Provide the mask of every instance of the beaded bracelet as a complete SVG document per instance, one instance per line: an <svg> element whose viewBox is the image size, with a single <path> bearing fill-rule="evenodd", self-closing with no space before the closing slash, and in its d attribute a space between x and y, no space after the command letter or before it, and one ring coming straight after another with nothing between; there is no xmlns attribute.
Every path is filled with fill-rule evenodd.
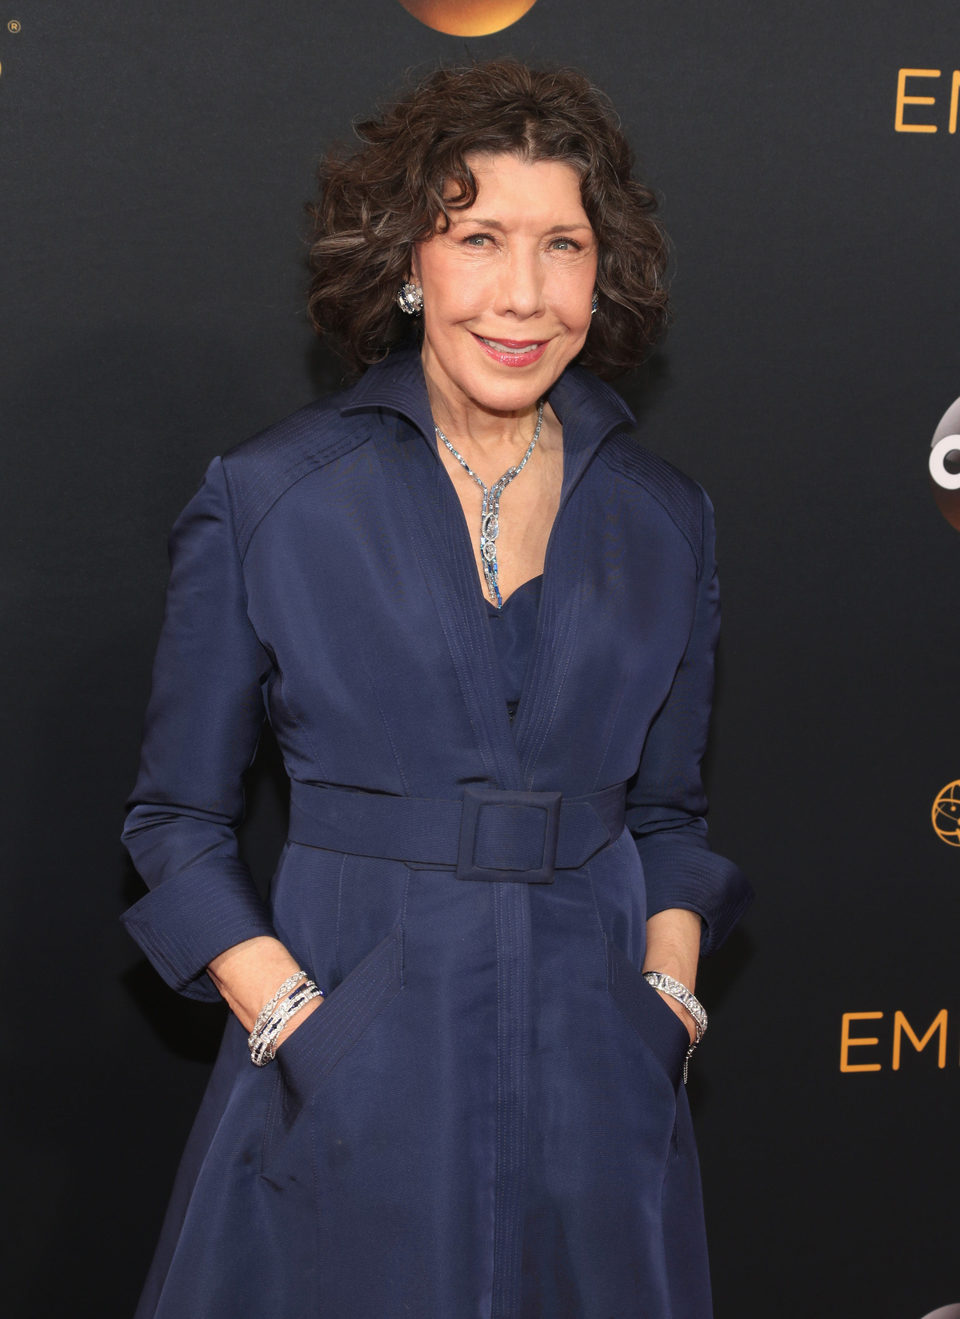
<svg viewBox="0 0 960 1319"><path fill-rule="evenodd" d="M701 1003L687 987L666 973L652 971L643 973L643 977L654 989L662 992L675 999L687 1010L694 1021L696 1029L696 1038L689 1046L684 1059L683 1080L687 1084L689 1061L706 1032L708 1025L708 1016Z"/></svg>
<svg viewBox="0 0 960 1319"><path fill-rule="evenodd" d="M296 976L290 977L261 1011L248 1039L252 1062L258 1066L264 1066L275 1057L278 1038L286 1025L307 1003L317 998L325 998L325 993L301 970ZM292 981L295 987L289 988Z"/></svg>

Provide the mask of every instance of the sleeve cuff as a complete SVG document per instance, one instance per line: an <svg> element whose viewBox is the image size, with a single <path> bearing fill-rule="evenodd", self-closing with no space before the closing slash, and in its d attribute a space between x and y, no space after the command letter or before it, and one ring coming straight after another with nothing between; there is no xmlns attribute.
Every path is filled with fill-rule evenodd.
<svg viewBox="0 0 960 1319"><path fill-rule="evenodd" d="M217 1001L220 996L210 979L203 974L210 961L226 949L249 938L264 935L277 937L266 907L242 863L236 861L228 870L221 859L215 867L193 866L154 888L121 916L124 926L168 985L185 996L204 1001Z"/></svg>
<svg viewBox="0 0 960 1319"><path fill-rule="evenodd" d="M698 913L704 922L700 954L707 955L720 947L752 899L753 891L745 876L734 863L702 847L663 836L636 839L646 881L648 918L660 911L675 908L689 909Z"/></svg>

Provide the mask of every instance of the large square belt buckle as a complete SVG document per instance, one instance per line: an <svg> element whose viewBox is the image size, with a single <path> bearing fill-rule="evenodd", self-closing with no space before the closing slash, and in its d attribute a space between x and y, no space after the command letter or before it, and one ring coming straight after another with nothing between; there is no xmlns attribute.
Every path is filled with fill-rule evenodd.
<svg viewBox="0 0 960 1319"><path fill-rule="evenodd" d="M556 792L514 791L468 786L463 795L456 877L460 879L537 883L553 883L558 841L562 793ZM483 866L476 862L475 853L482 812L502 813L501 818L505 832L505 845L517 840L517 822L524 819L515 808L524 808L526 818L519 832L524 836L528 828L536 834L528 842L533 846L540 842L540 864L534 868L518 869ZM496 828L493 839L487 838L488 847L496 844ZM519 842L526 847L528 839L521 836Z"/></svg>

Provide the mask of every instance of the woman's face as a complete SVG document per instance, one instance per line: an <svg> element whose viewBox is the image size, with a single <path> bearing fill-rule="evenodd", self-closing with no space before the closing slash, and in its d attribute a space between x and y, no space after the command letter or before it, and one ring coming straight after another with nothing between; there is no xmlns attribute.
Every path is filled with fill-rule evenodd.
<svg viewBox="0 0 960 1319"><path fill-rule="evenodd" d="M423 291L424 340L421 358L433 402L442 399L447 408L516 413L531 407L549 388L582 347L590 325L597 266L597 242L581 201L579 176L571 166L561 161L526 162L510 154L474 155L466 158L478 185L477 201L467 210L452 210L450 228L415 246L412 272Z"/></svg>

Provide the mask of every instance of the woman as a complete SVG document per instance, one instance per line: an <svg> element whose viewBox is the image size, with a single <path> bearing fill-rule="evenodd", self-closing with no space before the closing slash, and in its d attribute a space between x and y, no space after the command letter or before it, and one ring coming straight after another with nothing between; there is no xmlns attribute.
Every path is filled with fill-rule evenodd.
<svg viewBox="0 0 960 1319"><path fill-rule="evenodd" d="M499 62L435 74L380 118L359 125L360 149L324 163L313 245L312 316L362 371L359 382L215 460L172 534L173 569L139 776L124 839L152 891L126 914L128 928L169 983L192 998L225 998L233 1014L178 1180L139 1316L376 1319L666 1319L711 1313L696 1158L681 1076L704 1019L693 994L698 954L722 941L750 895L739 871L707 850L699 766L706 736L718 608L710 505L700 488L638 446L627 407L599 378L636 363L662 322L664 243L609 104L579 75ZM266 707L291 779L290 833L266 905L237 856L234 828Z"/></svg>

